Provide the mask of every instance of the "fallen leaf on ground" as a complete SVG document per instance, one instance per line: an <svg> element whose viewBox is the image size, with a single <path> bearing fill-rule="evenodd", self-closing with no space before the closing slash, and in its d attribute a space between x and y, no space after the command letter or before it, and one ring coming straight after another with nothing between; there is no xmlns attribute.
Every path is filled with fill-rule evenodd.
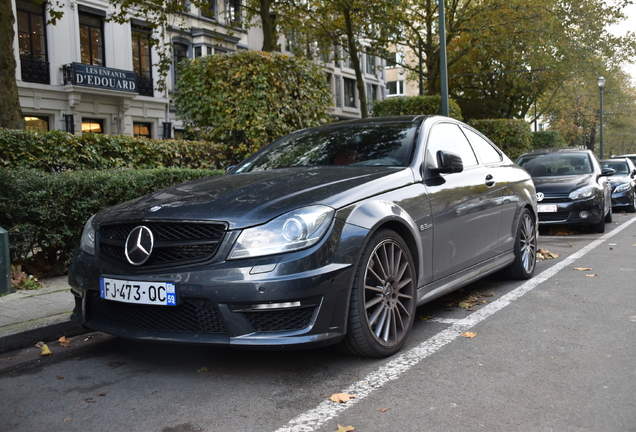
<svg viewBox="0 0 636 432"><path fill-rule="evenodd" d="M101 396L99 397L104 396L107 394L105 393L99 393L97 394L95 395L97 396Z"/></svg>
<svg viewBox="0 0 636 432"><path fill-rule="evenodd" d="M59 346L64 347L69 347L70 345L70 340L65 337L66 336L63 336L59 338L58 341Z"/></svg>
<svg viewBox="0 0 636 432"><path fill-rule="evenodd" d="M199 369L196 371L201 373L210 371L210 369L206 367L203 367Z"/></svg>
<svg viewBox="0 0 636 432"><path fill-rule="evenodd" d="M123 365L127 363L125 362L111 362L107 363L107 365L113 368L115 368Z"/></svg>
<svg viewBox="0 0 636 432"><path fill-rule="evenodd" d="M338 428L336 432L348 432L353 431L356 429L352 426L342 426L338 424Z"/></svg>
<svg viewBox="0 0 636 432"><path fill-rule="evenodd" d="M57 376L57 379L63 379L66 377L62 376Z"/></svg>
<svg viewBox="0 0 636 432"><path fill-rule="evenodd" d="M426 317L419 316L419 319L423 321L429 320L434 318L431 316L424 316Z"/></svg>
<svg viewBox="0 0 636 432"><path fill-rule="evenodd" d="M45 344L43 344L41 348L41 351L40 356L51 356L54 354L50 351L49 347Z"/></svg>
<svg viewBox="0 0 636 432"><path fill-rule="evenodd" d="M86 400L85 398L85 402L89 403L93 403L97 402L95 400L91 398L87 398Z"/></svg>
<svg viewBox="0 0 636 432"><path fill-rule="evenodd" d="M379 408L379 411L382 412L387 412L388 410L388 408Z"/></svg>
<svg viewBox="0 0 636 432"><path fill-rule="evenodd" d="M581 271L591 271L592 269L593 268L580 267L576 267L578 268L574 268L574 270Z"/></svg>
<svg viewBox="0 0 636 432"><path fill-rule="evenodd" d="M469 338L473 338L477 336L477 333L471 332L466 332L461 335L463 337Z"/></svg>
<svg viewBox="0 0 636 432"><path fill-rule="evenodd" d="M548 259L555 259L559 257L560 255L556 253L551 252L545 249L539 249L536 254L536 261L540 261Z"/></svg>
<svg viewBox="0 0 636 432"><path fill-rule="evenodd" d="M63 419L63 422L67 422L71 420L71 418L67 418Z"/></svg>
<svg viewBox="0 0 636 432"><path fill-rule="evenodd" d="M594 274L587 274L584 276L589 277L595 277L598 275Z"/></svg>
<svg viewBox="0 0 636 432"><path fill-rule="evenodd" d="M333 402L344 403L348 402L351 399L356 398L356 396L347 394L345 393L336 393L338 394L333 394L330 398Z"/></svg>

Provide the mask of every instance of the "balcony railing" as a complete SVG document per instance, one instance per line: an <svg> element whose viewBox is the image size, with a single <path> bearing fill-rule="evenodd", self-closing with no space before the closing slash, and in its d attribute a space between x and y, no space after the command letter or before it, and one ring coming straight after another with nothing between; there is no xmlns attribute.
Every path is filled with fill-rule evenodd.
<svg viewBox="0 0 636 432"><path fill-rule="evenodd" d="M145 77L137 76L137 87L139 95L148 96L154 96L154 86L153 79L149 77Z"/></svg>
<svg viewBox="0 0 636 432"><path fill-rule="evenodd" d="M24 59L20 59L21 63L21 72L22 80L26 82L38 83L45 84L50 84L49 63L35 60Z"/></svg>

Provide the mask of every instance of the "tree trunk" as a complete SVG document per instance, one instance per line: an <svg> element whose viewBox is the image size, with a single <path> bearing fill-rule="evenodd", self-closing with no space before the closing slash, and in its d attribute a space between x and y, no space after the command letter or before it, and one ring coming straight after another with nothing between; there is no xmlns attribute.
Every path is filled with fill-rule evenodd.
<svg viewBox="0 0 636 432"><path fill-rule="evenodd" d="M0 0L0 127L12 129L24 129L24 122L19 102L17 85L15 76L16 72L16 62L13 49L14 31L14 18L11 0Z"/></svg>
<svg viewBox="0 0 636 432"><path fill-rule="evenodd" d="M353 64L356 77L356 85L358 92L360 106L361 118L368 118L368 112L365 83L363 78L358 50L356 44L356 39L354 35L350 12L351 12L349 8L345 7L343 10L343 16L345 20L347 40L349 55Z"/></svg>
<svg viewBox="0 0 636 432"><path fill-rule="evenodd" d="M263 42L262 51L266 52L270 52L274 51L276 44L275 36L276 32L275 30L276 22L276 15L271 13L270 10L272 4L272 0L260 0L260 8L259 8L262 25L263 37Z"/></svg>

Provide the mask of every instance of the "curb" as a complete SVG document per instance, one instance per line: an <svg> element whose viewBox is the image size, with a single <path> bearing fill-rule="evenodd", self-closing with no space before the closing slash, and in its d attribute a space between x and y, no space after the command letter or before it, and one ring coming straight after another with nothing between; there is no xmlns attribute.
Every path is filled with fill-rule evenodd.
<svg viewBox="0 0 636 432"><path fill-rule="evenodd" d="M37 342L42 341L48 342L59 339L62 336L74 336L90 332L91 330L84 328L77 324L65 318L65 320L54 322L35 328L7 334L0 335L0 353L2 353L35 345Z"/></svg>

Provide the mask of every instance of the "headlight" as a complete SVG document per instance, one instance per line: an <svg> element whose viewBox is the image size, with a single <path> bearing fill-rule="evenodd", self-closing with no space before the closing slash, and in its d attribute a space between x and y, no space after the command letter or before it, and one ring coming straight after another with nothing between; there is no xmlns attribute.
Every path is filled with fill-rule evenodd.
<svg viewBox="0 0 636 432"><path fill-rule="evenodd" d="M617 186L614 190L614 193L618 193L628 191L630 188L630 184L628 183L624 183L626 184L621 184Z"/></svg>
<svg viewBox="0 0 636 432"><path fill-rule="evenodd" d="M88 219L86 223L81 237L80 248L84 251L92 255L95 255L95 230L92 223L95 216L95 214Z"/></svg>
<svg viewBox="0 0 636 432"><path fill-rule="evenodd" d="M329 227L333 218L334 210L325 206L310 206L293 211L276 218L264 225L244 230L239 236L227 259L234 259L261 256L293 251L305 248L315 244L321 239Z"/></svg>
<svg viewBox="0 0 636 432"><path fill-rule="evenodd" d="M595 195L595 191L593 186L585 186L574 191L569 194L569 198L573 200L589 198Z"/></svg>

